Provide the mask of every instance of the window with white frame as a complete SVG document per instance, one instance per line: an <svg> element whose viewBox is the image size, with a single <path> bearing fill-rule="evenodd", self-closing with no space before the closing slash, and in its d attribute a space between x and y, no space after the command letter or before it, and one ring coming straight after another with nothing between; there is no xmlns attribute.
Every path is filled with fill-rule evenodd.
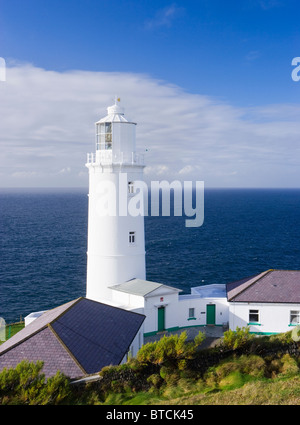
<svg viewBox="0 0 300 425"><path fill-rule="evenodd" d="M189 308L189 318L194 318L195 316L195 309L193 308Z"/></svg>
<svg viewBox="0 0 300 425"><path fill-rule="evenodd" d="M300 324L300 311L290 311L290 324L295 325L296 325Z"/></svg>
<svg viewBox="0 0 300 425"><path fill-rule="evenodd" d="M136 235L134 231L130 231L129 234L129 244L131 245L135 244Z"/></svg>
<svg viewBox="0 0 300 425"><path fill-rule="evenodd" d="M249 323L259 323L259 310L250 309L249 312Z"/></svg>

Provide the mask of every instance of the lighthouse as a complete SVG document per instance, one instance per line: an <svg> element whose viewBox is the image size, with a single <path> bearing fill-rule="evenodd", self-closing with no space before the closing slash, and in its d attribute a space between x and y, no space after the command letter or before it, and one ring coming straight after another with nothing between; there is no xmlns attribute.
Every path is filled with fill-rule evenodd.
<svg viewBox="0 0 300 425"><path fill-rule="evenodd" d="M137 195L138 182L143 181L143 173L144 165L143 156L136 152L136 123L125 119L124 110L120 104L120 99L115 99L115 104L107 108L107 115L95 123L96 135L95 152L88 155L86 166L89 172L88 236L86 297L93 300L110 303L111 299L111 287L128 281L132 279L146 279L145 257L144 214L130 214L128 206L133 197Z"/></svg>

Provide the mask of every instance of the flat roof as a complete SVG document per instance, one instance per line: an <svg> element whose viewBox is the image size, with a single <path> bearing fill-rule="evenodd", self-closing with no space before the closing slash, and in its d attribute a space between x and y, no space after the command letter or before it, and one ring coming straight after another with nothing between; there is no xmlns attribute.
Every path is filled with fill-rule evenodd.
<svg viewBox="0 0 300 425"><path fill-rule="evenodd" d="M203 285L196 287L191 288L191 294L187 295L180 295L180 298L184 297L186 299L191 298L189 299L196 298L226 298L226 285L224 284L212 284L208 285Z"/></svg>
<svg viewBox="0 0 300 425"><path fill-rule="evenodd" d="M122 292L131 294L145 297L157 289L162 287L170 290L174 292L181 292L181 290L170 286L165 285L161 283L154 282L140 279L133 279L118 285L111 286L110 289Z"/></svg>

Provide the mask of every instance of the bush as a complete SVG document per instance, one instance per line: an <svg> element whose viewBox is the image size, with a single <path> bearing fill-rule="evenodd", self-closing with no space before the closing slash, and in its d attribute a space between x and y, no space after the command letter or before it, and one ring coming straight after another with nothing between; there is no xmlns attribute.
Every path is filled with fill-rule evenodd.
<svg viewBox="0 0 300 425"><path fill-rule="evenodd" d="M240 371L236 370L237 371L232 372L228 375L219 381L219 388L223 390L229 390L241 387L245 383L244 378Z"/></svg>
<svg viewBox="0 0 300 425"><path fill-rule="evenodd" d="M35 363L26 361L24 360L17 365L16 368L7 369L5 368L0 374L0 404L23 404L36 405L59 404L64 400L66 400L70 394L69 380L62 373L58 372L55 376L45 379L45 375L41 371L43 366L43 362L39 361Z"/></svg>
<svg viewBox="0 0 300 425"><path fill-rule="evenodd" d="M255 338L255 336L251 334L250 333L250 329L249 327L245 327L241 328L237 327L235 331L229 330L225 332L224 331L223 346L228 349L235 350L240 348L244 346Z"/></svg>
<svg viewBox="0 0 300 425"><path fill-rule="evenodd" d="M299 368L296 360L289 355L290 354L286 354L282 356L281 360L282 364L280 376L292 376L298 373L299 372Z"/></svg>
<svg viewBox="0 0 300 425"><path fill-rule="evenodd" d="M151 387L151 382L147 380L150 375L157 372L157 368L150 367L147 365L140 363L134 358L122 365L104 367L99 374L102 378L100 382L98 391L105 397L110 393L113 392L123 393L129 390L135 392L142 391L146 391Z"/></svg>
<svg viewBox="0 0 300 425"><path fill-rule="evenodd" d="M152 374L147 378L147 382L149 382L153 388L159 388L161 385L163 381L163 380L160 374Z"/></svg>
<svg viewBox="0 0 300 425"><path fill-rule="evenodd" d="M230 361L229 360L225 361L216 367L216 373L219 378L223 378L233 372L238 371L244 375L247 375L255 377L263 377L265 373L266 369L266 364L263 358L256 355L242 355L241 357L235 358Z"/></svg>
<svg viewBox="0 0 300 425"><path fill-rule="evenodd" d="M268 338L270 343L274 344L289 344L293 342L292 333L292 331L288 331L288 332L276 334L272 335Z"/></svg>
<svg viewBox="0 0 300 425"><path fill-rule="evenodd" d="M196 336L193 342L188 343L186 342L187 336L186 332L183 332L179 335L175 334L167 337L165 336L158 341L146 344L137 352L137 360L143 364L151 363L179 369L181 370L185 369L187 365L186 361L195 357L198 346L204 341L205 335L201 332Z"/></svg>
<svg viewBox="0 0 300 425"><path fill-rule="evenodd" d="M242 385L246 382L253 379L265 377L266 371L266 363L262 357L255 355L242 355L242 356L224 360L222 363L217 366L211 367L207 372L205 376L206 384L213 389L228 389L237 387Z"/></svg>
<svg viewBox="0 0 300 425"><path fill-rule="evenodd" d="M266 373L266 363L263 358L257 355L242 355L238 360L239 366L240 364L240 369L242 373L253 377L263 377Z"/></svg>

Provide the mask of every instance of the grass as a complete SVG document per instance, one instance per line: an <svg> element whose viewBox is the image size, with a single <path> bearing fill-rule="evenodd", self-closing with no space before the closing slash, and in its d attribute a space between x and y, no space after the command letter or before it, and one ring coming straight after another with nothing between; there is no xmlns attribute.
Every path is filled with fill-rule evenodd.
<svg viewBox="0 0 300 425"><path fill-rule="evenodd" d="M256 380L245 384L238 388L232 389L225 389L221 391L216 391L183 396L167 400L160 401L158 404L171 405L253 405L300 405L300 375L289 378L267 379Z"/></svg>
<svg viewBox="0 0 300 425"><path fill-rule="evenodd" d="M6 340L13 336L14 335L22 329L24 328L25 324L24 322L18 322L20 323L7 324L6 327ZM4 342L6 341L0 341L0 345Z"/></svg>
<svg viewBox="0 0 300 425"><path fill-rule="evenodd" d="M280 377L273 379L259 378L246 383L240 373L235 372L230 375L224 381L219 389L208 388L201 382L180 383L175 387L168 387L165 391L160 393L150 392L111 394L107 397L104 403L96 403L107 405L300 405L300 374L290 377Z"/></svg>
<svg viewBox="0 0 300 425"><path fill-rule="evenodd" d="M234 356L208 369L207 373L202 377L182 377L182 373L178 372L176 380L176 374L170 375L168 380L159 388L151 387L149 391L140 391L135 393L129 390L117 393L109 393L102 403L98 400L97 404L114 405L300 405L300 376L299 359L291 357L288 353L274 359L265 360L261 357L256 355L250 355Z"/></svg>

